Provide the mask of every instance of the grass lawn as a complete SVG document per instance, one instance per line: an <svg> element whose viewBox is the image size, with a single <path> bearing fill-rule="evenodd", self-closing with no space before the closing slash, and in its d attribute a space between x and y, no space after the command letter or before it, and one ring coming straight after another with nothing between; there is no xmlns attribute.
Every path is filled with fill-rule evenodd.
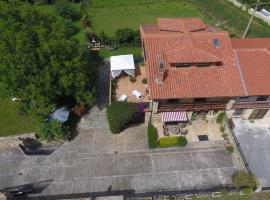
<svg viewBox="0 0 270 200"><path fill-rule="evenodd" d="M8 99L0 99L0 125L0 137L3 136L15 135L16 134L33 132L36 129L40 122L38 119L32 116L23 115L19 115L17 114L18 110L18 103L15 103Z"/></svg>
<svg viewBox="0 0 270 200"><path fill-rule="evenodd" d="M140 24L151 23L156 23L157 17L202 17L207 22L209 21L208 18L204 17L203 13L200 13L199 9L191 3L190 3L185 0L120 0L93 0L92 4L88 9L88 14L92 20L92 27L95 32L99 34L102 30L109 35L113 35L114 31L120 28L129 27L135 29L139 29Z"/></svg>
<svg viewBox="0 0 270 200"><path fill-rule="evenodd" d="M187 142L186 138L183 136L173 136L171 137L163 137L158 140L158 147L162 148L173 147L182 146L186 146Z"/></svg>
<svg viewBox="0 0 270 200"><path fill-rule="evenodd" d="M231 34L232 36L237 37L241 37L243 34L250 18L250 15L246 12L242 11L241 9L237 7L225 0L190 0L190 3L191 2L198 7L200 11L207 15L212 20L217 19L215 20L221 23L225 21L226 21L222 28L228 30ZM261 19L254 18L248 34L247 37L270 37L270 26L260 20Z"/></svg>
<svg viewBox="0 0 270 200"><path fill-rule="evenodd" d="M111 51L110 51L103 49L99 51L99 56L103 58L107 58L111 56L118 55L129 54L133 54L135 58L136 57L142 56L141 55L141 48L139 47L120 47L115 50Z"/></svg>

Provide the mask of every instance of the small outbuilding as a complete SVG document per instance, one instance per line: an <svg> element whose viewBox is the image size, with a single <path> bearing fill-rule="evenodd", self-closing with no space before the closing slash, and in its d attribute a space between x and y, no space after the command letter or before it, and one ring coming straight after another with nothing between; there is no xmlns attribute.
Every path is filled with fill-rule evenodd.
<svg viewBox="0 0 270 200"><path fill-rule="evenodd" d="M135 77L135 68L134 59L132 54L128 55L111 56L110 58L111 74L113 78L115 78L121 74L123 72L124 72L129 75Z"/></svg>

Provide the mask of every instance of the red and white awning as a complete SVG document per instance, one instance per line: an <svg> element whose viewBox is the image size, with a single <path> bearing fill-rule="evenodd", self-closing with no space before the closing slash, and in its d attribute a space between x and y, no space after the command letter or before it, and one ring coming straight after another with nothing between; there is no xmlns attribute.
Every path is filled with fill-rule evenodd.
<svg viewBox="0 0 270 200"><path fill-rule="evenodd" d="M162 112L162 122L173 122L184 121L188 121L187 115L185 111L181 111L177 112Z"/></svg>

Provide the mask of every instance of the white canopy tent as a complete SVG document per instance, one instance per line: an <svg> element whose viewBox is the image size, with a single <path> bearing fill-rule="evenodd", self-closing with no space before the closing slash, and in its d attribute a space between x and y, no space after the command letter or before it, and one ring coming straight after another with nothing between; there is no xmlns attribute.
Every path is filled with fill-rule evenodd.
<svg viewBox="0 0 270 200"><path fill-rule="evenodd" d="M111 73L113 78L115 78L120 75L122 71L123 71L129 75L133 76L134 78L135 74L135 68L134 59L132 54L128 55L126 55L112 56L110 57Z"/></svg>

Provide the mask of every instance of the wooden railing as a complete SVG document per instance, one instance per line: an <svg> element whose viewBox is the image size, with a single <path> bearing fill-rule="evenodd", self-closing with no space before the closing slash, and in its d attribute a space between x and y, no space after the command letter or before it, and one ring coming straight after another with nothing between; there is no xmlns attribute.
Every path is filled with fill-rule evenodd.
<svg viewBox="0 0 270 200"><path fill-rule="evenodd" d="M232 109L269 109L270 107L270 101L255 101L253 102L236 102L232 105Z"/></svg>
<svg viewBox="0 0 270 200"><path fill-rule="evenodd" d="M204 102L200 103L159 103L158 110L159 111L197 111L217 110L225 110L226 106L226 102L207 102Z"/></svg>

